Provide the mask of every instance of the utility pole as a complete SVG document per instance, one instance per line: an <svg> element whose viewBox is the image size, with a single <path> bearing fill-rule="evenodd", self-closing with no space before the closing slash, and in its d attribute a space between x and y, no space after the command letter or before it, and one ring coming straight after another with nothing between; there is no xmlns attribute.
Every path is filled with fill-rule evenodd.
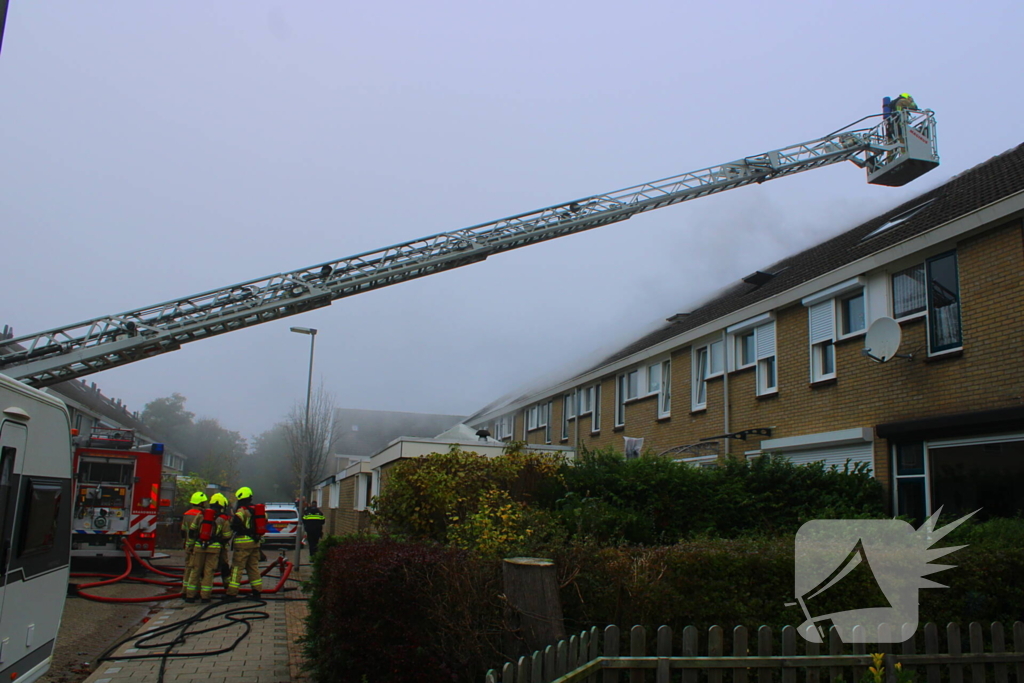
<svg viewBox="0 0 1024 683"><path fill-rule="evenodd" d="M299 497L298 513L300 518L296 536L294 563L294 567L296 571L301 567L302 517L306 506L305 489L305 480L308 460L312 457L313 447L310 425L310 412L311 396L316 328L291 327L290 331L297 333L310 335L311 341L305 414L304 439L307 452L301 456L300 468Z"/></svg>

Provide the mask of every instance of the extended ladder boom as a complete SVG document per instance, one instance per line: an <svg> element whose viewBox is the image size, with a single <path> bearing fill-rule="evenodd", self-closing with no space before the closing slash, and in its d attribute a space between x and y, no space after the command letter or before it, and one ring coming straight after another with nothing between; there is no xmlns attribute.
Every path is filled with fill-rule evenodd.
<svg viewBox="0 0 1024 683"><path fill-rule="evenodd" d="M873 127L837 132L819 139L716 166L604 194L595 195L487 223L423 238L285 273L260 278L131 311L93 319L0 343L0 371L38 388L178 349L182 344L326 306L336 299L484 260L490 255L625 220L644 212L755 183L845 161L866 168L870 183L900 186L938 165L934 114L930 111L906 111L895 113Z"/></svg>

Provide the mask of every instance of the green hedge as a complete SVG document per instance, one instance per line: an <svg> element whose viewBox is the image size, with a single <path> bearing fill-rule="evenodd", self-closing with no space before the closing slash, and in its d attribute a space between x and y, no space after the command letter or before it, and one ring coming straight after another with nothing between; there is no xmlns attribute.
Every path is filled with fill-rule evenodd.
<svg viewBox="0 0 1024 683"><path fill-rule="evenodd" d="M329 538L315 560L305 649L309 667L318 681L389 683L410 680L479 682L487 668L500 666L515 649L515 635L506 631L503 610L500 562L439 545L363 537ZM804 620L798 608L784 605L794 601L793 536L771 538L707 539L660 547L612 547L589 543L574 544L552 551L562 584L561 596L568 632L609 624L682 627L693 624L703 632L712 625L747 627L797 625ZM929 577L951 588L921 590L920 621L940 624L1024 620L1024 551L1019 540L1024 521L998 520L956 530L942 546L969 541L971 545L937 561L955 567ZM829 595L855 609L869 587L864 581L845 580Z"/></svg>

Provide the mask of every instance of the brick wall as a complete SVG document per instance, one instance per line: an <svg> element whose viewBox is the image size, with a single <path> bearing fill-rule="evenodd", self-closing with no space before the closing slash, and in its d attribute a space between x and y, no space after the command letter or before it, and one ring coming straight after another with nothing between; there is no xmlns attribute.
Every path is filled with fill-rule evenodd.
<svg viewBox="0 0 1024 683"><path fill-rule="evenodd" d="M875 425L885 422L1022 405L1024 401L1024 233L1018 219L957 243L963 338L963 352L928 359L925 317L902 322L903 340L900 353L913 353L913 361L895 359L881 365L863 356L863 335L836 342L836 379L812 385L810 381L807 308L798 303L776 311L776 338L778 393L768 397L755 396L755 369L749 368L728 374L730 418L727 430L724 420L724 378L709 380L706 410L691 412L691 347L672 352L672 410L670 418L658 420L655 396L627 403L625 428L614 428L615 375L602 378L601 432L590 434L590 417L581 418L580 442L590 448L610 446L623 449L623 436L645 437L645 448L658 452L720 434L758 427L772 427L772 439ZM889 477L887 441L875 439L875 473L885 483ZM572 443L575 433L570 422L570 440L561 441L562 399L557 395L552 410L552 443ZM728 446L733 454L759 448L759 438L751 437L746 441L733 440ZM529 443L544 443L543 428L529 432ZM521 430L521 413L516 426Z"/></svg>

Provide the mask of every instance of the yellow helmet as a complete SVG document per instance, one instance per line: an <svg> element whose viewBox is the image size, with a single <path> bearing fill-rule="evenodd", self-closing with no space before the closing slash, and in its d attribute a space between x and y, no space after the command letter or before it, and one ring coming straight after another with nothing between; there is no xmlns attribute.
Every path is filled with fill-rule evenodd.
<svg viewBox="0 0 1024 683"><path fill-rule="evenodd" d="M906 93L901 93L900 97L908 99L912 99L910 94Z"/></svg>
<svg viewBox="0 0 1024 683"><path fill-rule="evenodd" d="M190 503L193 505L199 505L203 503L207 502L208 498L205 493L201 491L197 491L193 493L190 499Z"/></svg>
<svg viewBox="0 0 1024 683"><path fill-rule="evenodd" d="M229 504L229 502L225 496L221 493L215 493L210 499L210 503L213 505L218 505L226 508Z"/></svg>
<svg viewBox="0 0 1024 683"><path fill-rule="evenodd" d="M252 490L248 487L243 486L236 491L235 494L236 499L242 500L240 499L251 498L253 495Z"/></svg>

